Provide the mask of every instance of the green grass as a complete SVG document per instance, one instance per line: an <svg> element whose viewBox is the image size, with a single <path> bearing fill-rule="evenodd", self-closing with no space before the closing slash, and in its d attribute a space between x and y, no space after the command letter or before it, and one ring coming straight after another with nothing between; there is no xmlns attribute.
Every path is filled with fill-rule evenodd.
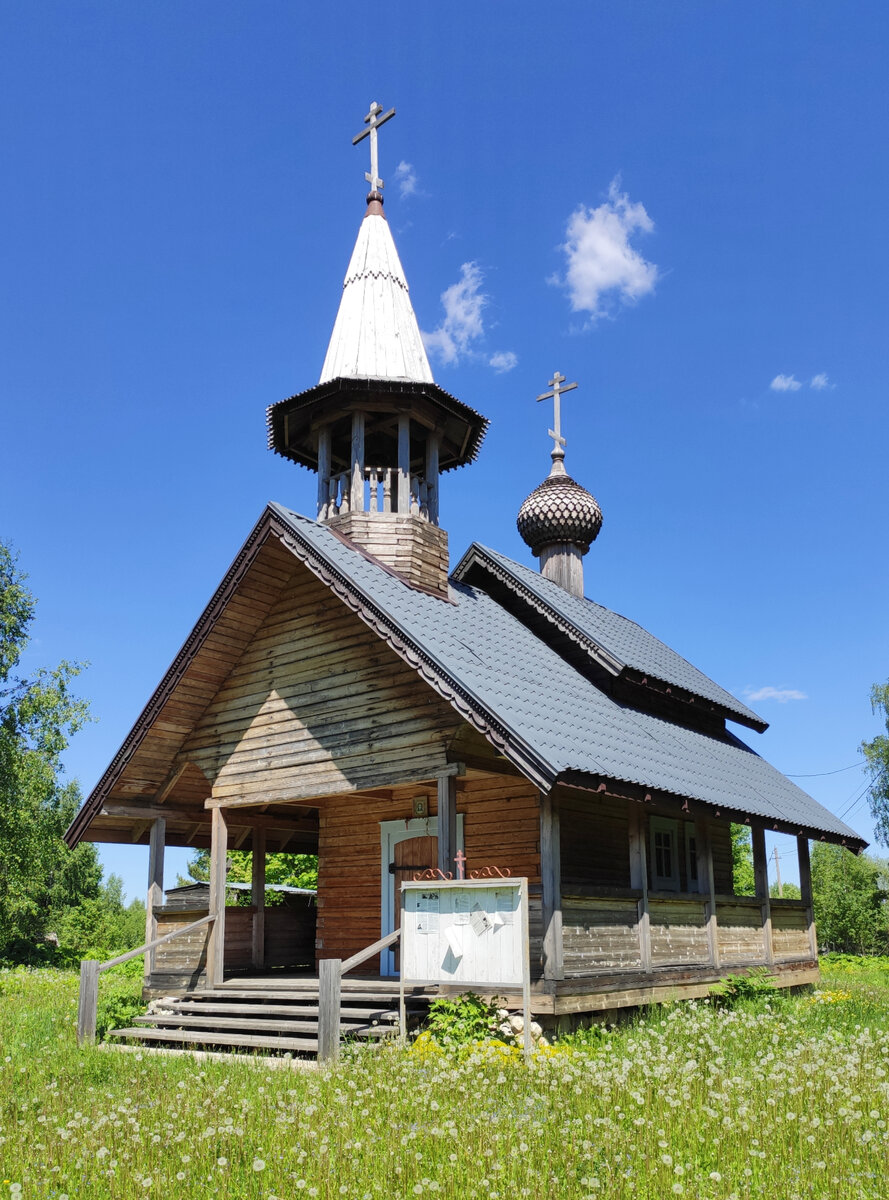
<svg viewBox="0 0 889 1200"><path fill-rule="evenodd" d="M165 1197L179 1200L216 1195L232 1198L361 1197L577 1197L705 1198L886 1197L889 1177L889 970L844 965L826 977L819 994L741 1004L733 1009L681 1003L652 1010L591 1043L553 1049L528 1066L509 1052L485 1047L459 1058L426 1049L355 1054L328 1073L77 1049L74 1039L77 981L75 974L45 970L0 973L0 1200L7 1196L89 1198Z"/></svg>

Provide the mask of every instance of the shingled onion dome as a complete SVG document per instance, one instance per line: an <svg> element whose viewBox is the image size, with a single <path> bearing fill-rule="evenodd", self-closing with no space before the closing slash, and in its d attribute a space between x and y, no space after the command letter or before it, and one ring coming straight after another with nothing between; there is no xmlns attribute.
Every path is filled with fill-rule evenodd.
<svg viewBox="0 0 889 1200"><path fill-rule="evenodd" d="M535 556L539 557L541 573L574 595L583 596L583 558L598 535L602 524L602 512L595 498L566 472L564 465L564 450L558 445L552 452L553 465L549 476L529 495L520 508L517 520L518 531Z"/></svg>

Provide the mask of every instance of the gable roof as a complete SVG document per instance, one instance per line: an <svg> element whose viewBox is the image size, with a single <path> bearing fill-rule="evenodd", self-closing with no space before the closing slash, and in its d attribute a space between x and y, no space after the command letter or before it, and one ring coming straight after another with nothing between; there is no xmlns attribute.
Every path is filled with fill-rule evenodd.
<svg viewBox="0 0 889 1200"><path fill-rule="evenodd" d="M541 574L479 543L472 543L452 574L457 579L472 579L475 583L485 576L505 584L518 601L531 607L557 629L568 637L598 666L615 676L632 670L707 701L728 718L762 732L769 727L758 715L664 643L635 622L584 597L575 596Z"/></svg>
<svg viewBox="0 0 889 1200"><path fill-rule="evenodd" d="M448 601L410 587L402 578L341 535L276 503L266 509L229 574L240 564L248 548L270 537L300 560L527 777L546 791L559 781L602 791L625 785L643 799L655 793L700 803L727 815L754 817L788 832L824 836L859 850L867 843L733 735L714 736L680 726L612 699L480 587L454 581ZM87 825L160 712L160 700L174 692L190 653L194 656L221 616L217 601L233 590L228 575L180 655L115 759L65 835L73 843L86 832Z"/></svg>

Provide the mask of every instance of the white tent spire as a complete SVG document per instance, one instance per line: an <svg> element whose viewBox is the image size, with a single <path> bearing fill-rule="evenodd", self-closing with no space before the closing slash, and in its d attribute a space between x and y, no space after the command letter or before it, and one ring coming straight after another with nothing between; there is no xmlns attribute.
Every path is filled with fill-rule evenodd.
<svg viewBox="0 0 889 1200"><path fill-rule="evenodd" d="M377 128L394 114L394 108L381 116L382 108L374 101L364 123L369 126L353 140L353 145L370 135L371 171L366 176L372 189L367 198L368 207L361 225L344 282L340 305L319 381L323 383L338 377L384 379L432 383L433 377L410 299L408 286L382 206L382 183L378 171Z"/></svg>

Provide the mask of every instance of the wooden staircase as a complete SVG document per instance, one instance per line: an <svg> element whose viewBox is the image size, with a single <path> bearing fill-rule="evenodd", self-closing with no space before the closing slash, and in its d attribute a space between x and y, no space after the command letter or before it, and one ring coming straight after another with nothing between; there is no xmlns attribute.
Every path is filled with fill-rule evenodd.
<svg viewBox="0 0 889 1200"><path fill-rule="evenodd" d="M134 1019L134 1026L107 1031L108 1041L195 1048L220 1047L237 1051L276 1051L302 1057L318 1053L319 982L316 978L269 983L236 981L155 1002L156 1011ZM398 985L389 981L350 979L342 982L340 1026L342 1039L372 1042L398 1034ZM425 1009L426 1002L421 989L405 994L409 1020Z"/></svg>

